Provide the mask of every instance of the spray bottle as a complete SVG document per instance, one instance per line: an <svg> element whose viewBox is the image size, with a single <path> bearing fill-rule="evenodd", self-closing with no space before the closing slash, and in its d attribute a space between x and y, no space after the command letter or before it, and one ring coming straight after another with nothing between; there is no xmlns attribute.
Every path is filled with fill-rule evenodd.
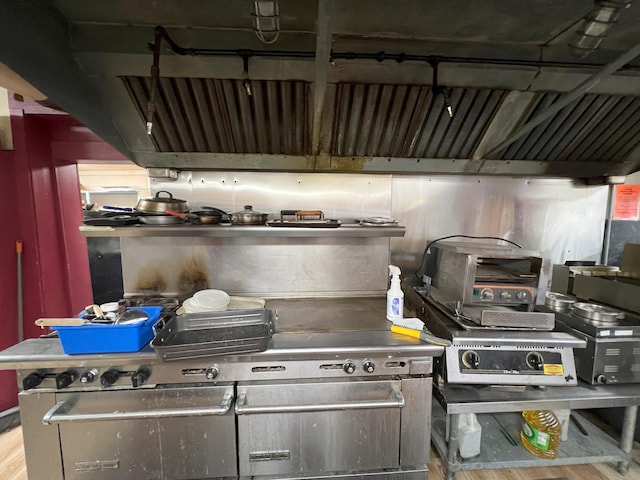
<svg viewBox="0 0 640 480"><path fill-rule="evenodd" d="M403 318L403 308L404 294L401 288L400 279L401 270L397 266L389 265L389 274L392 278L390 288L387 293L387 319L390 321L398 320Z"/></svg>

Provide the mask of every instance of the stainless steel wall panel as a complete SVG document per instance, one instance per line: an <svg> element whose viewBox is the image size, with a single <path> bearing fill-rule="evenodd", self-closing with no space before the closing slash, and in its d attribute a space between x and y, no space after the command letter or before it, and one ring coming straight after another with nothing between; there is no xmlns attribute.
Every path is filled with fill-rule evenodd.
<svg viewBox="0 0 640 480"><path fill-rule="evenodd" d="M152 179L151 191L168 190L176 197L187 200L192 208L214 206L229 212L242 209L247 203L276 217L281 209L322 209L327 217L347 221L373 215L394 217L407 229L403 238L336 239L256 238L122 238L124 293L140 293L145 282L167 293L203 282L236 294L262 294L272 296L383 294L387 287L387 264L393 262L409 275L419 267L423 251L428 241L444 236L455 234L504 237L540 254L555 264L568 260L598 260L601 254L608 186L586 186L572 180L455 176L394 176L390 175L183 171L175 181Z"/></svg>
<svg viewBox="0 0 640 480"><path fill-rule="evenodd" d="M598 260L601 254L608 186L585 186L569 180L551 179L525 179L478 177L408 177L398 176L393 178L392 215L407 227L405 237L391 239L391 261L408 273L417 269L427 243L437 238L450 235L498 236L520 243L526 249L539 251L544 258L549 258L552 263L562 263L566 260Z"/></svg>
<svg viewBox="0 0 640 480"><path fill-rule="evenodd" d="M146 295L153 293L167 295L182 295L206 288L217 288L236 295L258 295L266 297L356 296L382 295L387 289L387 267L389 260L389 238L271 238L265 237L241 238L182 238L178 241L168 237L144 238L122 238L123 283L126 294Z"/></svg>

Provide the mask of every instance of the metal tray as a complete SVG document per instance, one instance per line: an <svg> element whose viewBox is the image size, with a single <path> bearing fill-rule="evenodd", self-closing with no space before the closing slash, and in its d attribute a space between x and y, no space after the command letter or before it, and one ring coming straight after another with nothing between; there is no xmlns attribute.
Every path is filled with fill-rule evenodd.
<svg viewBox="0 0 640 480"><path fill-rule="evenodd" d="M151 343L160 361L170 361L201 358L211 356L227 355L257 352L266 350L274 331L274 312L269 309L252 309L218 312L189 313L172 317L162 325L158 326L154 338Z"/></svg>
<svg viewBox="0 0 640 480"><path fill-rule="evenodd" d="M275 220L267 221L266 224L271 227L297 227L320 228L335 228L340 227L341 224L340 220L328 219L324 220L298 220L300 221L292 220Z"/></svg>

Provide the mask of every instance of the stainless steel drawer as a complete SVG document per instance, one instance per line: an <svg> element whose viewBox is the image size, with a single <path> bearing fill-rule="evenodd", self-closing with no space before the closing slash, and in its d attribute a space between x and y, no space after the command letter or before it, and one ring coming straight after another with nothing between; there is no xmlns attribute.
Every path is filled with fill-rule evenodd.
<svg viewBox="0 0 640 480"><path fill-rule="evenodd" d="M240 475L279 475L300 473L329 472L398 468L400 460L400 438L401 410L405 403L399 380L379 381L352 381L255 384L238 384L235 410L238 417L238 450Z"/></svg>
<svg viewBox="0 0 640 480"><path fill-rule="evenodd" d="M236 475L235 420L233 413L233 385L226 386L125 390L56 394L56 405L45 414L43 422L59 430L65 480L109 480L182 479L205 478Z"/></svg>

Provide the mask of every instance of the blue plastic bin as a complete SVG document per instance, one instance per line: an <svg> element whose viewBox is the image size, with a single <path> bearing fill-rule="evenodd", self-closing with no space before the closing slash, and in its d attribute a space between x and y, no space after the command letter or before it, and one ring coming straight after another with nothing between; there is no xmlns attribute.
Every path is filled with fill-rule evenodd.
<svg viewBox="0 0 640 480"><path fill-rule="evenodd" d="M77 326L54 326L51 328L57 330L65 354L121 353L138 351L154 337L153 326L158 322L163 306L148 306L146 307L131 307L130 309L143 310L149 314L149 319L142 322L121 325L113 324L88 324Z"/></svg>

